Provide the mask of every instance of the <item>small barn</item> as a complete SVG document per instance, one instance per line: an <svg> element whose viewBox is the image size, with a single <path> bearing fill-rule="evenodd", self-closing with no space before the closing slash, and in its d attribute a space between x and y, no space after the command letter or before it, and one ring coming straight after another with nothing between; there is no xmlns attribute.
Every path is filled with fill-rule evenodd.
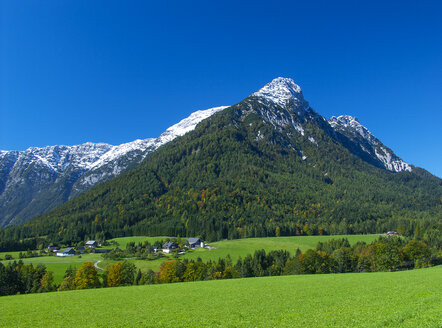
<svg viewBox="0 0 442 328"><path fill-rule="evenodd" d="M190 248L203 248L204 246L204 242L199 238L188 238L187 243L188 244Z"/></svg>
<svg viewBox="0 0 442 328"><path fill-rule="evenodd" d="M94 240L90 240L86 242L85 246L89 248L97 248L98 246L98 242Z"/></svg>
<svg viewBox="0 0 442 328"><path fill-rule="evenodd" d="M72 248L66 248L65 250L61 252L57 252L56 255L56 256L65 257L70 256L74 256L75 254L75 250Z"/></svg>
<svg viewBox="0 0 442 328"><path fill-rule="evenodd" d="M176 243L172 242L166 242L163 246L163 252L165 253L169 253L178 247L178 245Z"/></svg>

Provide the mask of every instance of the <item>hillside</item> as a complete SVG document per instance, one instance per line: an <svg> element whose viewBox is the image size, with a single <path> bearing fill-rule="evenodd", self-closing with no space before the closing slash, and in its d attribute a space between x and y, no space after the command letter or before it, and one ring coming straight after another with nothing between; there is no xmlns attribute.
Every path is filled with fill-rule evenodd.
<svg viewBox="0 0 442 328"><path fill-rule="evenodd" d="M83 327L87 326L100 327L344 327L440 327L442 323L440 312L442 296L440 288L434 288L442 283L442 266L432 268L398 272L292 276L256 278L115 288L0 297L0 326L27 327ZM86 308L93 310L93 315L83 315ZM109 316L109 309L116 309L115 315Z"/></svg>
<svg viewBox="0 0 442 328"><path fill-rule="evenodd" d="M97 239L136 235L200 236L209 241L235 238L288 235L375 233L396 230L401 234L415 235L434 245L440 242L442 181L421 169L413 167L402 161L377 139L372 149L365 152L359 135L355 140L348 131L336 129L310 107L303 97L299 87L290 79L276 79L263 88L239 103L216 113L200 123L194 130L160 148L134 169L96 187L54 210L20 227L11 227L0 232L1 240L14 240L45 235L50 241L74 242L88 238Z"/></svg>

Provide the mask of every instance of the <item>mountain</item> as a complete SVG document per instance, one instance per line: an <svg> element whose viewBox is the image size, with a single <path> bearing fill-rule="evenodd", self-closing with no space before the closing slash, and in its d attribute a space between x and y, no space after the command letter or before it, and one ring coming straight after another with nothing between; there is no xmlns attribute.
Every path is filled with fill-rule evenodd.
<svg viewBox="0 0 442 328"><path fill-rule="evenodd" d="M52 211L21 225L0 230L0 239L5 241L45 236L46 240L68 244L89 238L100 239L120 236L141 235L198 236L207 240L284 235L374 233L395 230L402 234L414 235L432 244L440 242L442 181L422 169L416 168L402 161L354 119L344 117L327 120L311 108L303 96L301 88L290 79L277 78L237 104L219 111L203 120L191 131L169 142L148 156L136 167L83 193Z"/></svg>
<svg viewBox="0 0 442 328"><path fill-rule="evenodd" d="M33 147L23 151L0 151L0 227L10 224L19 224L29 220L35 216L46 212L89 189L97 184L115 177L121 173L136 166L149 154L168 142L194 129L200 121L225 108L224 106L194 112L190 116L169 128L157 138L152 138L135 141L116 146L103 143L88 143L72 146L51 146L40 148Z"/></svg>

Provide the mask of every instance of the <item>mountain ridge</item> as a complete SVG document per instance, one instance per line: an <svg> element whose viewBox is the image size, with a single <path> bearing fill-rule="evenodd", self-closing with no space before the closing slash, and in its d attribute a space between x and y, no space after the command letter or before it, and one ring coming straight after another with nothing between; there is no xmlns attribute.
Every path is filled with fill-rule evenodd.
<svg viewBox="0 0 442 328"><path fill-rule="evenodd" d="M388 171L379 160L363 150L348 131L337 131L320 115L290 97L280 104L260 95L251 94L241 102L215 113L199 123L193 130L159 148L133 169L96 186L52 211L36 218L21 226L0 230L0 237L7 241L14 237L29 238L44 235L51 240L69 243L89 238L96 239L134 235L200 236L208 240L263 236L313 234L379 233L392 230L437 241L440 229L441 210L440 197L442 185L441 180L418 168L399 172Z"/></svg>
<svg viewBox="0 0 442 328"><path fill-rule="evenodd" d="M36 215L41 214L81 194L96 185L113 178L126 171L134 168L159 147L192 130L200 123L219 112L223 112L229 106L221 106L193 113L188 117L168 129L157 138L142 139L116 146L102 143L87 143L75 146L50 146L42 148L29 148L38 153L51 153L49 157L35 156L33 167L19 171L34 174L40 170L47 181L42 181L43 189L37 191L37 199L25 195L23 203L32 204L31 210L20 204L14 204L13 194L25 193L34 186L26 186L22 188L16 188L10 193L5 192L7 185L19 185L20 176L8 180L11 171L10 163L14 162L14 158L19 157L20 152L0 152L0 209L7 207L12 208L12 215L6 218L0 216L2 225L21 223ZM295 151L299 158L310 165L314 165L315 152L320 148L323 133L345 147L353 154L372 165L393 172L412 171L413 167L396 156L393 151L384 145L352 116L344 115L327 120L312 109L304 98L301 87L289 78L278 77L273 80L243 100L237 124L250 119L253 115L261 118L263 123L270 124L274 129L269 130L264 127L255 131L255 142L271 136L270 143L281 143L288 149ZM57 167L66 170L69 166L62 161L68 157L58 153L54 154L53 149L67 147L82 147L96 148L96 152L86 153L84 157L76 159L80 166L80 170L70 169L64 179L57 178ZM310 129L317 125L322 132L316 136L317 128ZM238 106L234 105L229 110L235 111ZM25 207L21 212L17 213L19 207ZM44 192L49 188L52 192ZM51 164L54 160L57 165ZM308 140L308 145L303 143ZM35 179L40 178L30 175Z"/></svg>

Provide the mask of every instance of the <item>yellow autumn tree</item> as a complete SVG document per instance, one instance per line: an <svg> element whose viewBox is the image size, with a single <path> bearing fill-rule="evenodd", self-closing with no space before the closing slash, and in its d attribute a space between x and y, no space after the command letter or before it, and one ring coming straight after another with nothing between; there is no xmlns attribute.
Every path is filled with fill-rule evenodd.
<svg viewBox="0 0 442 328"><path fill-rule="evenodd" d="M122 277L122 264L119 262L116 263L108 269L110 270L109 271L107 279L107 286L110 287L116 287L120 286Z"/></svg>
<svg viewBox="0 0 442 328"><path fill-rule="evenodd" d="M100 286L100 282L98 276L97 271L92 262L85 262L77 271L74 280L74 284L76 289L82 289L95 288Z"/></svg>

